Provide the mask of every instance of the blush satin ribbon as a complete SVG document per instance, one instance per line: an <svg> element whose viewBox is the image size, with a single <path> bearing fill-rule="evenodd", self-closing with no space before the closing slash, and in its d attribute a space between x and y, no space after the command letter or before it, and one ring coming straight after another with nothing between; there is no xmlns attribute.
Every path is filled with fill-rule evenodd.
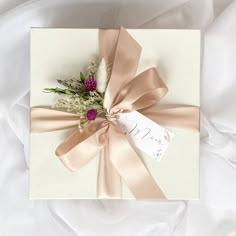
<svg viewBox="0 0 236 236"><path fill-rule="evenodd" d="M112 64L112 70L105 94L104 101L104 108L109 116L105 117L99 117L84 128L82 132L78 129L78 115L52 109L45 107L35 107L31 108L31 132L47 132L66 129L75 127L74 131L64 142L60 144L56 150L56 154L65 166L72 171L76 171L87 164L91 160L99 155L99 163L97 181L97 198L122 198L122 191L121 178L126 184L136 199L166 199L165 195L153 178L143 162L130 144L122 128L107 118L110 116L114 117L124 112L131 112L137 110L149 118L161 125L169 126L199 131L199 108L194 106L176 105L160 106L157 108L149 108L154 104L159 102L166 94L168 90L155 68L151 68L138 75L135 77L136 72L141 52L141 47L129 34L122 26L119 30L99 29L99 41L100 57L105 59L107 64Z"/></svg>

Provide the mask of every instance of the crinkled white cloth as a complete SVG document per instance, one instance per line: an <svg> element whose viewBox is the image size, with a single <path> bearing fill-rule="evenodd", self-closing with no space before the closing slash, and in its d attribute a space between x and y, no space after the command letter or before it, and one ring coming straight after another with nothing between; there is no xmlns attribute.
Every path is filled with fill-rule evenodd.
<svg viewBox="0 0 236 236"><path fill-rule="evenodd" d="M228 0L155 0L137 1L69 0L38 0L33 1L19 0L1 0L0 5L0 178L0 236L95 236L155 236L236 236L236 230L236 56L236 1ZM122 25L129 28L201 28L203 45L202 55L201 104L202 115L201 120L201 153L200 157L201 201L142 202L134 201L83 201L77 200L33 201L28 199L29 169L28 161L29 123L29 35L30 27L116 27Z"/></svg>

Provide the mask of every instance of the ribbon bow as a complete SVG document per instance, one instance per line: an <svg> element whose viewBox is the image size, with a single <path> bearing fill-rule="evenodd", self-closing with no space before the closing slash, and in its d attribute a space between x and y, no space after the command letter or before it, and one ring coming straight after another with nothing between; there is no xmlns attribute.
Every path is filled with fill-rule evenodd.
<svg viewBox="0 0 236 236"><path fill-rule="evenodd" d="M87 164L91 160L100 154L97 182L97 196L100 198L120 198L122 194L121 177L136 199L167 199L161 188L157 184L141 159L132 147L121 127L114 122L119 114L142 109L140 112L157 123L164 125L195 130L199 129L199 107L176 105L160 106L156 109L152 108L147 108L161 100L166 94L168 90L155 68L151 68L136 76L135 76L141 52L141 47L128 33L122 26L120 30L99 30L99 41L100 57L104 57L107 64L112 63L112 70L105 94L104 99L104 108L107 114L103 117L99 117L87 125L81 133L78 127L79 116L71 113L40 107L35 107L31 108L31 132L46 132L67 129L75 126L75 130L56 150L56 154L67 168L72 171L76 171Z"/></svg>

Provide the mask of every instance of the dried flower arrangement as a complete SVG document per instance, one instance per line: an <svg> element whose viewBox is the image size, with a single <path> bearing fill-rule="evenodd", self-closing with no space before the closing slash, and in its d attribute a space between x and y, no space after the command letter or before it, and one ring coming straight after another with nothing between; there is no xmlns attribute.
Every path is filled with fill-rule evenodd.
<svg viewBox="0 0 236 236"><path fill-rule="evenodd" d="M45 88L42 92L49 93L54 93L65 96L57 100L53 107L64 110L74 113L78 114L80 116L79 127L81 131L87 122L95 120L98 115L104 114L103 102L104 100L104 92L105 92L108 80L108 68L103 57L98 67L94 61L91 61L90 65L88 68L88 73L87 77L83 72L80 72L80 76L77 80L76 78L62 80L58 78L57 82L67 88Z"/></svg>

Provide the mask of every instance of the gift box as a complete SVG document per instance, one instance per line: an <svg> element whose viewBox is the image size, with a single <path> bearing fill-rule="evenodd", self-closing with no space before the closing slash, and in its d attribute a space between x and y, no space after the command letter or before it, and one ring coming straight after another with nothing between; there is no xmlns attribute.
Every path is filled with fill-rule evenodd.
<svg viewBox="0 0 236 236"><path fill-rule="evenodd" d="M126 29L122 28L115 30L32 28L31 32L31 93L30 98L31 108L30 165L30 199L94 199L98 198L119 199L153 199L186 200L199 198L199 123L198 108L200 104L200 30L146 29ZM166 145L160 158L153 158L149 150L155 150L156 146L149 146L143 143L132 143L126 133L115 130L120 126L113 121L113 114L105 114L101 124L106 127L106 141L101 141L103 136L90 128L81 129L79 121L79 115L69 111L64 111L52 105L64 95L45 93L45 88L58 88L57 80L74 79L81 80L81 70L85 75L85 81L88 77L87 68L91 60L95 61L98 65L104 53L106 61L108 82L107 88L110 92L105 99L106 107L116 107L114 101L120 97L128 104L123 115L134 118L138 123L148 122L153 132L159 139L162 132L168 132L168 147ZM131 116L128 101L136 97L141 97L134 104ZM92 136L94 140L88 144L82 143ZM93 127L97 121L90 121L87 126ZM146 97L146 91L155 87L153 91ZM87 130L94 135L84 137ZM113 87L109 85L111 80L115 81ZM136 115L136 107L141 108ZM151 110L144 110L151 105ZM156 109L158 113L152 113ZM56 127L59 123L60 128Z"/></svg>

